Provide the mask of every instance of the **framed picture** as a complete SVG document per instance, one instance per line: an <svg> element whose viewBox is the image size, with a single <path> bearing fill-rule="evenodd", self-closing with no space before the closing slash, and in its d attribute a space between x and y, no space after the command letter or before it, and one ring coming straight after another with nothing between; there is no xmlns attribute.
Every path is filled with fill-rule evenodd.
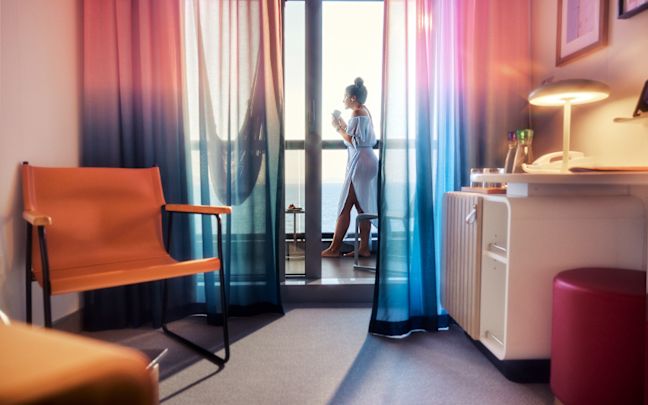
<svg viewBox="0 0 648 405"><path fill-rule="evenodd" d="M644 10L648 9L648 0L618 0L618 19L626 19Z"/></svg>
<svg viewBox="0 0 648 405"><path fill-rule="evenodd" d="M597 49L607 44L607 29L608 13L607 0L558 0L558 13L556 57L556 67L584 56Z"/></svg>

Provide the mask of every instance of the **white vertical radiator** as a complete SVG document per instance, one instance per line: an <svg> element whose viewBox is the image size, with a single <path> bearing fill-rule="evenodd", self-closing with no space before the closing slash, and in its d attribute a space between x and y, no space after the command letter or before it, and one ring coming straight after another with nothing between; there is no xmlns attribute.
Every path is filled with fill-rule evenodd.
<svg viewBox="0 0 648 405"><path fill-rule="evenodd" d="M442 304L452 318L475 340L479 340L480 322L481 258L482 210L482 197L473 193L457 192L449 192L444 195L443 212L442 266L441 285L441 300Z"/></svg>

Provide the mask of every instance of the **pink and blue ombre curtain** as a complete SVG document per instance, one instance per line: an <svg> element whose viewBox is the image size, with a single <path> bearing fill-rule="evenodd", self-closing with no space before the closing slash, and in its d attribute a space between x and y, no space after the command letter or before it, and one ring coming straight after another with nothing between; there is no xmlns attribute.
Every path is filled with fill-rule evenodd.
<svg viewBox="0 0 648 405"><path fill-rule="evenodd" d="M502 166L507 130L527 126L526 95L528 90L529 31L529 5L527 0L385 0L382 143L379 188L380 243L370 333L398 337L418 330L435 331L449 324L439 300L442 196L445 192L457 190L468 182L469 167Z"/></svg>
<svg viewBox="0 0 648 405"><path fill-rule="evenodd" d="M171 0L86 0L83 4L83 99L82 165L110 167L160 167L166 201L178 203L189 203L187 145L182 107L183 85L181 66L181 12L179 2ZM112 328L141 325L146 322L160 323L161 282L100 290L84 294L84 327L88 329ZM194 301L194 280L187 278L169 283L170 300L175 303L173 312L181 312ZM188 219L179 217L171 246L171 253L178 259L188 258L190 254Z"/></svg>
<svg viewBox="0 0 648 405"><path fill-rule="evenodd" d="M225 219L224 258L232 315L281 310L278 274L282 185L280 181L283 168L281 116L283 112L283 73L281 53L281 1L174 0L85 0L83 4L83 113L82 162L86 166L144 167L159 166L167 202L234 206L234 214ZM84 326L89 329L137 326L150 321L159 326L161 286L154 283L86 293L84 299ZM207 313L210 320L218 323L219 303L217 277L209 274L169 282L170 316L180 316L201 311ZM171 253L178 259L215 255L215 232L210 219L178 217L174 225Z"/></svg>

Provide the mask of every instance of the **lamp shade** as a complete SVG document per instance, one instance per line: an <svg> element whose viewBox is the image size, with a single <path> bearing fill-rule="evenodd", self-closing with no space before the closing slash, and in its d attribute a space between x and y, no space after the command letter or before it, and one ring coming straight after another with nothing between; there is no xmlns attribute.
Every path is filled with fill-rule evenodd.
<svg viewBox="0 0 648 405"><path fill-rule="evenodd" d="M603 100L609 96L609 88L606 84L596 81L584 79L569 79L547 84L537 88L530 93L528 97L529 102L533 105L542 106L560 106L568 102L573 105L583 104Z"/></svg>

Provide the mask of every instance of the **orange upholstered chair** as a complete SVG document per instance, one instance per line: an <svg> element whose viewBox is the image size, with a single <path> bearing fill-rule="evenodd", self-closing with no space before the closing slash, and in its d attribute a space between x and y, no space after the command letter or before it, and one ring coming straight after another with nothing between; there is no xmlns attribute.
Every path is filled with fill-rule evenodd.
<svg viewBox="0 0 648 405"><path fill-rule="evenodd" d="M156 375L146 368L148 361L143 353L129 348L121 347L108 343L49 329L35 328L14 321L11 325L0 324L0 400L0 404L107 404L139 404L143 405L158 404L158 384Z"/></svg>
<svg viewBox="0 0 648 405"><path fill-rule="evenodd" d="M115 168L53 168L35 167L25 163L23 169L24 218L27 222L26 276L27 322L31 323L31 284L34 279L43 287L45 326L52 327L50 296L160 280L213 271L219 271L225 357L221 358L169 330L166 325L167 287L164 282L162 325L164 332L187 344L215 362L225 363L229 358L229 343L227 323L227 305L222 257L221 214L231 214L231 207L218 207L166 204L163 194L158 168L135 169ZM170 236L173 213L194 213L217 216L218 257L178 262L169 255L164 243L161 220L163 211L168 214L167 240Z"/></svg>

